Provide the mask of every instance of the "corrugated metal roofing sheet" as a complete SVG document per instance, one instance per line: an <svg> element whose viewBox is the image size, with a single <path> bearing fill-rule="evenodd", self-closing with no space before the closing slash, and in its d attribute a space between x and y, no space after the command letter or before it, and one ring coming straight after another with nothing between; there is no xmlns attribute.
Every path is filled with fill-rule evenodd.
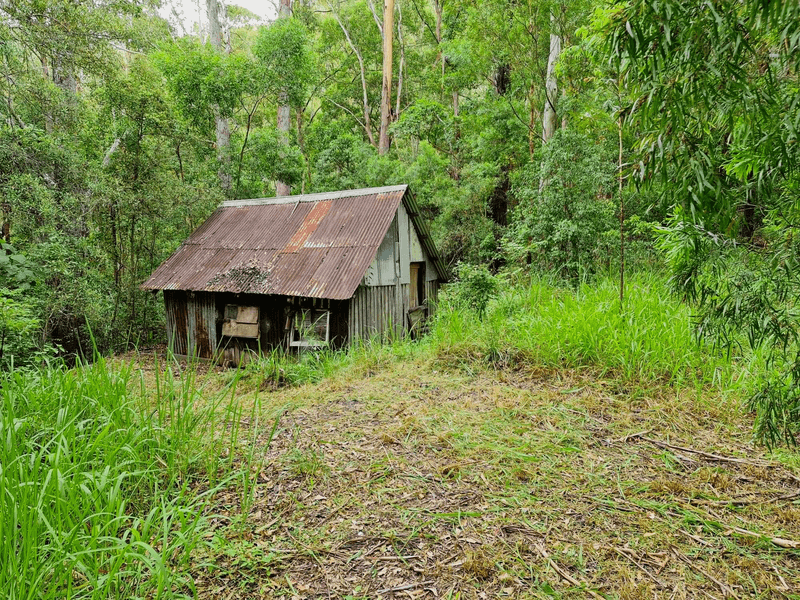
<svg viewBox="0 0 800 600"><path fill-rule="evenodd" d="M406 185L264 199L224 202L152 275L141 287L152 290L162 289L286 295L336 299L349 299L356 290L386 234L401 201L405 202L428 254L434 259L442 277L446 275Z"/></svg>

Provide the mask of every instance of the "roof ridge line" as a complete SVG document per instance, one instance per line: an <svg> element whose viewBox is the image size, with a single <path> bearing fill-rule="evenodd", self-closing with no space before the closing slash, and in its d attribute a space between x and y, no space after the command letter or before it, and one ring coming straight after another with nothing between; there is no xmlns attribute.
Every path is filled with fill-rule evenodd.
<svg viewBox="0 0 800 600"><path fill-rule="evenodd" d="M313 202L370 195L380 193L389 193L404 190L408 188L408 184L401 184L399 185L334 191L330 192L321 192L310 194L303 194L288 196L282 196L270 198L244 199L223 201L218 207L221 208L287 204L303 202Z"/></svg>

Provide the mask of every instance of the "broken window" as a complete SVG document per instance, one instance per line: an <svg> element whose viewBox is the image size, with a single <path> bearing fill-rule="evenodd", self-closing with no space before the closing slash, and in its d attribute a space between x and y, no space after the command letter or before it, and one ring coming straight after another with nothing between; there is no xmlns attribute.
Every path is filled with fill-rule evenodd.
<svg viewBox="0 0 800 600"><path fill-rule="evenodd" d="M321 347L327 345L329 340L330 311L322 309L299 309L293 313L287 326L289 334L289 345L295 347Z"/></svg>
<svg viewBox="0 0 800 600"><path fill-rule="evenodd" d="M259 336L259 307L253 306L226 305L224 319L222 329L222 335L232 337L236 337L257 339Z"/></svg>

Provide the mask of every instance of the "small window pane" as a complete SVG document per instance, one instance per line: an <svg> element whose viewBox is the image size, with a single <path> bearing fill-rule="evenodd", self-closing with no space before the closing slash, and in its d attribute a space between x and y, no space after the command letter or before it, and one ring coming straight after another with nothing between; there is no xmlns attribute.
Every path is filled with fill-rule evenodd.
<svg viewBox="0 0 800 600"><path fill-rule="evenodd" d="M319 347L326 345L329 340L329 320L330 314L328 310L312 309L297 310L292 319L290 335L290 346Z"/></svg>

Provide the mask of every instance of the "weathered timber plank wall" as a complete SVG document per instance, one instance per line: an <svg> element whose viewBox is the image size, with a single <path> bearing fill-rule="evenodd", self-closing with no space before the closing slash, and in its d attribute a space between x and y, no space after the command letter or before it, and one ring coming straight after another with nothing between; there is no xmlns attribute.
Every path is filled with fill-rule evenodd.
<svg viewBox="0 0 800 600"><path fill-rule="evenodd" d="M174 354L187 355L187 316L186 293L182 291L164 290L164 299L165 303L167 338L168 346Z"/></svg>
<svg viewBox="0 0 800 600"><path fill-rule="evenodd" d="M213 357L217 347L218 336L216 323L217 317L215 294L204 292L189 293L187 309L191 320L193 314L195 325L194 330L189 327L189 353L201 357Z"/></svg>
<svg viewBox="0 0 800 600"><path fill-rule="evenodd" d="M409 284L374 286L360 286L350 301L347 326L348 338L351 343L357 340L367 340L376 335L382 337L388 335L391 331L394 335L402 336L405 329L406 313L409 307Z"/></svg>
<svg viewBox="0 0 800 600"><path fill-rule="evenodd" d="M168 344L174 354L211 358L217 346L218 335L216 325L217 315L216 304L214 294L202 292L192 292L165 290L164 295L166 314Z"/></svg>

